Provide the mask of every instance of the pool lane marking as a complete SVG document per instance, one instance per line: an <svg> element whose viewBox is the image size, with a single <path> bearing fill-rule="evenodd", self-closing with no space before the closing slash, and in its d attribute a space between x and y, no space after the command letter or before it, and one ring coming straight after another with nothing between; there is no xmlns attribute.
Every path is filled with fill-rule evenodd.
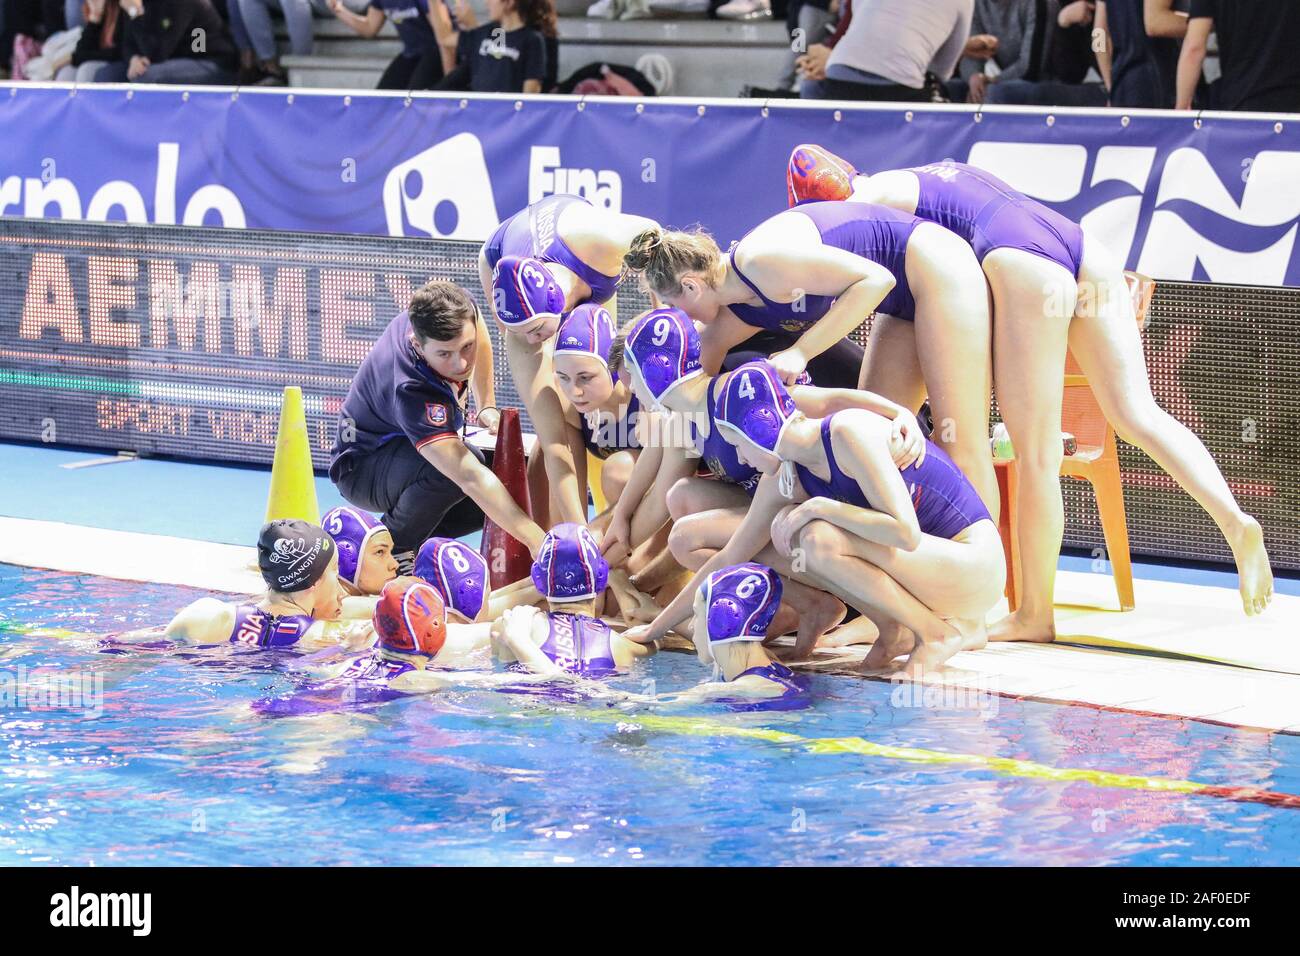
<svg viewBox="0 0 1300 956"><path fill-rule="evenodd" d="M1003 776L1059 782L1085 782L1100 787L1188 794L1300 810L1300 795L1266 790L1257 787L1213 785L1195 781L1161 777L1150 777L1083 768L1059 768L1027 760L881 744L859 737L811 738L792 733L764 728L732 726L704 719L657 715L637 716L596 711L580 711L580 715L597 721L633 724L646 729L693 736L746 738L799 748L816 755L851 754L935 765L959 765L981 767Z"/></svg>

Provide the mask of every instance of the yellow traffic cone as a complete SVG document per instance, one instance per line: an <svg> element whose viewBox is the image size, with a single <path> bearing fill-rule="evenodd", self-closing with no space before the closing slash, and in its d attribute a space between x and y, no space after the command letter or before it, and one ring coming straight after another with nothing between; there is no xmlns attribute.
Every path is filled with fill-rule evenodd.
<svg viewBox="0 0 1300 956"><path fill-rule="evenodd" d="M320 517L302 393L300 387L290 386L284 388L265 521L295 518L318 524Z"/></svg>

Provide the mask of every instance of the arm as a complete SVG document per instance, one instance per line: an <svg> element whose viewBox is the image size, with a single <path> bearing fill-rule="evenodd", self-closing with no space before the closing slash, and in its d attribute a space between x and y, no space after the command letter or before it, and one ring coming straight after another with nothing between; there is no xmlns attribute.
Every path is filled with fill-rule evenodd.
<svg viewBox="0 0 1300 956"><path fill-rule="evenodd" d="M892 421L890 441L891 449L895 451L894 462L899 469L906 468L914 462L925 460L926 440L913 412L873 392L863 389L843 389L821 388L810 384L792 387L790 394L798 409L810 418L816 419L828 417L837 412L850 409L865 409Z"/></svg>
<svg viewBox="0 0 1300 956"><path fill-rule="evenodd" d="M426 442L419 450L421 455L462 490L499 526L526 546L531 554L536 555L544 535L541 529L515 502L500 480L458 438Z"/></svg>
<svg viewBox="0 0 1300 956"><path fill-rule="evenodd" d="M500 418L500 413L496 406L493 350L488 328L481 312L476 315L477 336L475 365L471 375L471 389L478 415L479 424L495 435Z"/></svg>
<svg viewBox="0 0 1300 956"><path fill-rule="evenodd" d="M180 611L167 626L165 633L168 638L176 641L193 644L211 644L223 642L229 635L234 626L234 608L213 598L201 598Z"/></svg>
<svg viewBox="0 0 1300 956"><path fill-rule="evenodd" d="M367 38L372 38L377 35L384 23L385 16L381 10L373 6L367 7L364 16L356 14L343 5L341 0L329 0L329 8L334 15L358 35Z"/></svg>
<svg viewBox="0 0 1300 956"><path fill-rule="evenodd" d="M1104 87L1109 92L1112 87L1112 75L1113 47L1108 27L1107 9L1105 0L1100 0L1097 4L1094 22L1094 38L1100 36L1102 40L1101 49L1095 50L1099 72L1103 80Z"/></svg>
<svg viewBox="0 0 1300 956"><path fill-rule="evenodd" d="M1147 35L1152 37L1181 38L1187 34L1190 24L1187 17L1178 13L1173 10L1173 0L1144 0L1144 24Z"/></svg>
<svg viewBox="0 0 1300 956"><path fill-rule="evenodd" d="M452 23L450 14L442 0L430 0L427 17L436 38L444 75L454 69L459 35Z"/></svg>
<svg viewBox="0 0 1300 956"><path fill-rule="evenodd" d="M522 607L507 612L493 627L491 633L498 650L504 647L513 658L535 673L555 677L569 676L566 672L541 651L531 635L533 628L546 626L545 618L536 608ZM499 658L505 659L505 655L498 653Z"/></svg>
<svg viewBox="0 0 1300 956"><path fill-rule="evenodd" d="M904 480L892 462L886 442L886 433L880 422L872 422L863 416L855 416L851 421L837 422L832 425L832 441L836 457L841 463L845 473L856 480L869 500L879 504L878 510L866 509L825 498L814 499L804 504L786 519L792 527L787 529L793 543L794 532L806 522L818 518L826 520L862 539L906 551L914 551L921 541L921 533L913 505Z"/></svg>
<svg viewBox="0 0 1300 956"><path fill-rule="evenodd" d="M769 233L765 234L750 254L738 256L748 261L739 263L759 288L786 290L792 303L801 295L831 295L837 297L825 315L805 331L791 348L774 354L771 361L787 385L792 384L810 360L848 336L876 309L896 284L895 278L884 266L844 250L827 246L817 239L816 243L794 241ZM808 220L808 228L816 230Z"/></svg>
<svg viewBox="0 0 1300 956"><path fill-rule="evenodd" d="M537 435L536 453L542 454L552 500L557 506L552 512L552 520L587 524L585 488L579 488L576 465L569 443L569 429L565 420L564 403L554 384L554 375L549 356L543 346L531 346L515 334L505 334L505 345L510 371L527 408Z"/></svg>
<svg viewBox="0 0 1300 956"><path fill-rule="evenodd" d="M776 475L764 475L760 482L749 510L729 542L702 566L689 583L660 613L651 624L624 632L628 639L645 643L665 637L670 631L692 615L695 593L712 572L724 567L749 561L770 542L772 522L789 503L780 493Z"/></svg>
<svg viewBox="0 0 1300 956"><path fill-rule="evenodd" d="M971 9L965 8L958 16L952 31L933 57L929 68L941 81L951 79L959 64L968 39L971 33Z"/></svg>
<svg viewBox="0 0 1300 956"><path fill-rule="evenodd" d="M1179 57L1177 69L1177 89L1175 109L1182 110L1191 110L1194 95L1201 78L1203 65L1206 54L1208 38L1213 29L1214 20L1204 17L1199 17L1189 22Z"/></svg>

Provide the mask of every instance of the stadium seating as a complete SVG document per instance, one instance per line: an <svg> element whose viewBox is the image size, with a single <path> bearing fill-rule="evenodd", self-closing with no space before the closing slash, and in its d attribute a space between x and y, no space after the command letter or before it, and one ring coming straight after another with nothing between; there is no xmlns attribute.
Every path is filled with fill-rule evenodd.
<svg viewBox="0 0 1300 956"><path fill-rule="evenodd" d="M560 45L559 77L565 77L586 64L603 60L632 66L645 53L663 54L673 66L673 96L736 96L744 84L772 85L781 72L790 50L784 24L771 21L745 23L711 20L673 20L605 21L576 16L559 17ZM315 20L315 48L311 56L283 55L282 62L293 86L353 89L373 89L387 64L401 49L392 25L386 23L376 39L361 39L336 20ZM282 22L277 24L282 48L288 50Z"/></svg>

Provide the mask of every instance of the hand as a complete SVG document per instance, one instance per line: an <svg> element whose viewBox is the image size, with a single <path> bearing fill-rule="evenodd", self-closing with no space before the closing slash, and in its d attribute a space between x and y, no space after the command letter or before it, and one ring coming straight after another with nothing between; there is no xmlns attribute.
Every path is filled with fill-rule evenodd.
<svg viewBox="0 0 1300 956"><path fill-rule="evenodd" d="M800 374L805 371L808 360L795 348L789 348L773 354L769 360L784 384L788 386L793 386Z"/></svg>
<svg viewBox="0 0 1300 956"><path fill-rule="evenodd" d="M640 624L632 627L622 632L622 636L627 639L636 643L645 644L652 644L662 636L656 633L652 624Z"/></svg>
<svg viewBox="0 0 1300 956"><path fill-rule="evenodd" d="M1091 0L1076 0L1063 6L1058 15L1058 25L1065 28L1090 24L1093 20L1095 13L1095 2Z"/></svg>
<svg viewBox="0 0 1300 956"><path fill-rule="evenodd" d="M608 557L612 552L624 557L631 552L630 537L630 518L620 509L616 507L612 513L601 544L602 554Z"/></svg>
<svg viewBox="0 0 1300 956"><path fill-rule="evenodd" d="M477 17L471 5L465 0L457 0L455 8L455 18L457 27L462 31L466 31L475 28L478 24Z"/></svg>
<svg viewBox="0 0 1300 956"><path fill-rule="evenodd" d="M822 44L813 44L808 49L806 53L796 59L796 65L801 77L812 80L825 80L825 68L831 52L830 48Z"/></svg>
<svg viewBox="0 0 1300 956"><path fill-rule="evenodd" d="M917 421L912 412L902 409L893 420L889 442L889 450L894 463L900 471L915 463L923 463L926 451L926 439Z"/></svg>
<svg viewBox="0 0 1300 956"><path fill-rule="evenodd" d="M806 524L824 517L821 510L826 499L818 497L810 499L796 506L788 506L781 511L773 521L771 536L773 545L780 555L789 556L796 546L799 533Z"/></svg>
<svg viewBox="0 0 1300 956"><path fill-rule="evenodd" d="M478 424L488 430L491 435L496 435L498 431L501 416L499 410L494 407L488 406L481 410L476 414Z"/></svg>
<svg viewBox="0 0 1300 956"><path fill-rule="evenodd" d="M1000 43L996 36L987 34L972 35L968 40L964 52L965 56L972 59L985 60L992 58L996 53Z"/></svg>
<svg viewBox="0 0 1300 956"><path fill-rule="evenodd" d="M967 98L967 102L973 104L982 104L985 100L989 83L989 79L987 75L982 73L977 73L970 78Z"/></svg>
<svg viewBox="0 0 1300 956"><path fill-rule="evenodd" d="M129 61L127 77L131 80L137 79L147 71L151 64L149 59L139 55L134 55Z"/></svg>
<svg viewBox="0 0 1300 956"><path fill-rule="evenodd" d="M336 17L340 17L342 9L345 9L341 0L327 0L327 6L331 13Z"/></svg>

